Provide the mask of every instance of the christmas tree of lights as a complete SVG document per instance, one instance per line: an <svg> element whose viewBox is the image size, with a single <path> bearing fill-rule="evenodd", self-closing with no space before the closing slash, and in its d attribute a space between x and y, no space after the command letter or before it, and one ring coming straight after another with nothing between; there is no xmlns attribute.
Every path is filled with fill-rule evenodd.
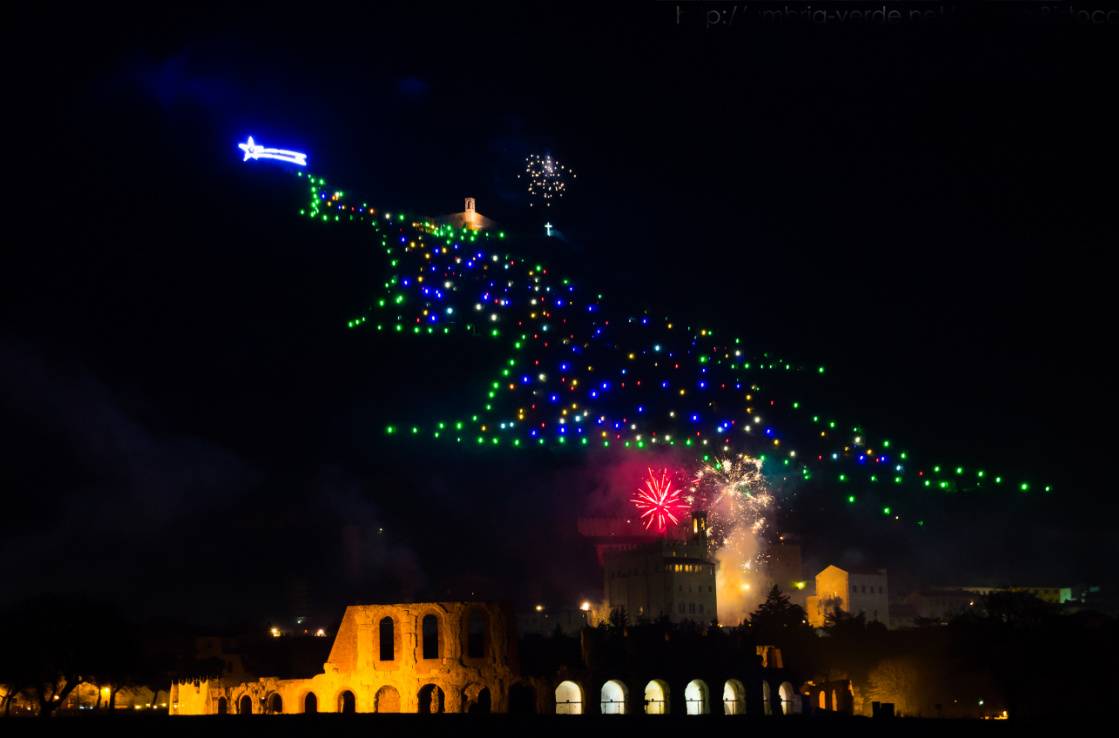
<svg viewBox="0 0 1119 738"><path fill-rule="evenodd" d="M692 455L701 466L732 458L758 458L783 479L801 482L818 479L838 488L848 504L859 504L859 490L872 487L952 493L1005 488L1028 494L1036 489L1030 482L966 465L923 462L888 435L874 432L789 396L788 386L804 386L827 373L824 365L802 365L764 353L751 353L741 337L729 335L717 326L682 324L666 316L613 311L602 294L585 290L540 262L516 256L504 231L457 228L412 214L381 211L328 187L324 179L297 171L307 183L309 199L299 215L325 224L354 223L370 229L387 262L387 278L366 311L348 320L348 328L424 337L466 334L493 343L494 371L479 389L476 406L450 409L445 417L384 425L384 433L487 449L619 449L636 452L669 448ZM903 497L881 508L882 515L900 520Z"/></svg>

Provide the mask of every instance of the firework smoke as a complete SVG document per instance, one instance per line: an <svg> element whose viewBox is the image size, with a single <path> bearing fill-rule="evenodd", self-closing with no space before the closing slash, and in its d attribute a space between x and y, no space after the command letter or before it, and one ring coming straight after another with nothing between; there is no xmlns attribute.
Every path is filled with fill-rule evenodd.
<svg viewBox="0 0 1119 738"><path fill-rule="evenodd" d="M694 508L707 510L709 522L709 538L710 554L717 560L716 583L719 621L727 625L738 625L764 598L769 582L763 567L765 551L763 534L769 524L775 501L764 480L761 460L741 454L733 458L717 460L703 466L695 475L689 500Z"/></svg>

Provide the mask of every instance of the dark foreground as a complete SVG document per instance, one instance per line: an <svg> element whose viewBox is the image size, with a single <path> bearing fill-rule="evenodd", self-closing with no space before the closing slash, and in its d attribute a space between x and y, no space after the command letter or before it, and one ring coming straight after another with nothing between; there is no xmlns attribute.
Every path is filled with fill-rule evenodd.
<svg viewBox="0 0 1119 738"><path fill-rule="evenodd" d="M418 715L321 715L192 717L140 716L62 716L46 721L30 718L0 720L0 728L6 736L50 734L88 734L166 738L193 736L250 738L281 735L398 736L496 736L584 738L593 735L687 738L691 736L747 736L759 734L779 736L875 736L950 735L954 738L967 734L1005 735L1027 729L1035 724L1010 721L960 721L905 719L881 720L842 716L767 718L713 716L604 716Z"/></svg>

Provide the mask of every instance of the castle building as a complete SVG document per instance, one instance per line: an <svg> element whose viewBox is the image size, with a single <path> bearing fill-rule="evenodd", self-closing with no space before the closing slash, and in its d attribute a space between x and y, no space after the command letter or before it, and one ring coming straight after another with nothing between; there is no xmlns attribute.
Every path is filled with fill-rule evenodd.
<svg viewBox="0 0 1119 738"><path fill-rule="evenodd" d="M501 605L474 602L437 602L396 605L356 605L347 608L322 672L309 676L273 676L253 678L220 678L172 684L169 713L176 715L336 712L441 712L506 711L506 699L518 671L512 615Z"/></svg>
<svg viewBox="0 0 1119 738"><path fill-rule="evenodd" d="M697 511L692 514L690 536L684 540L665 538L604 551L603 559L607 613L622 608L630 620L641 618L652 620L664 617L676 622L686 621L709 622L717 617L715 582L715 562L709 557L706 513Z"/></svg>
<svg viewBox="0 0 1119 738"><path fill-rule="evenodd" d="M810 625L818 628L825 627L827 615L839 609L853 615L864 613L868 622L875 621L890 626L889 597L887 574L885 569L866 570L844 569L831 564L815 576L815 594L808 597L806 610Z"/></svg>

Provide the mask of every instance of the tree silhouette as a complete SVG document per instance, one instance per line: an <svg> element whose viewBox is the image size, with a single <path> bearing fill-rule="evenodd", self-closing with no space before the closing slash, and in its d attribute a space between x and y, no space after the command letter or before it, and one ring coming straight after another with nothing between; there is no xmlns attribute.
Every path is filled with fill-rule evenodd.
<svg viewBox="0 0 1119 738"><path fill-rule="evenodd" d="M751 628L759 643L773 643L780 645L789 639L812 634L812 629L807 623L807 617L803 608L791 602L789 596L781 592L778 586L774 585L768 594L766 599L750 617Z"/></svg>
<svg viewBox="0 0 1119 738"><path fill-rule="evenodd" d="M82 681L95 682L111 662L122 657L119 651L122 645L116 636L126 631L115 611L83 597L66 597L54 595L43 595L15 604L0 615L0 627L6 635L5 653L0 662L0 681L8 685L12 692L25 692L38 702L40 717L50 717Z"/></svg>

